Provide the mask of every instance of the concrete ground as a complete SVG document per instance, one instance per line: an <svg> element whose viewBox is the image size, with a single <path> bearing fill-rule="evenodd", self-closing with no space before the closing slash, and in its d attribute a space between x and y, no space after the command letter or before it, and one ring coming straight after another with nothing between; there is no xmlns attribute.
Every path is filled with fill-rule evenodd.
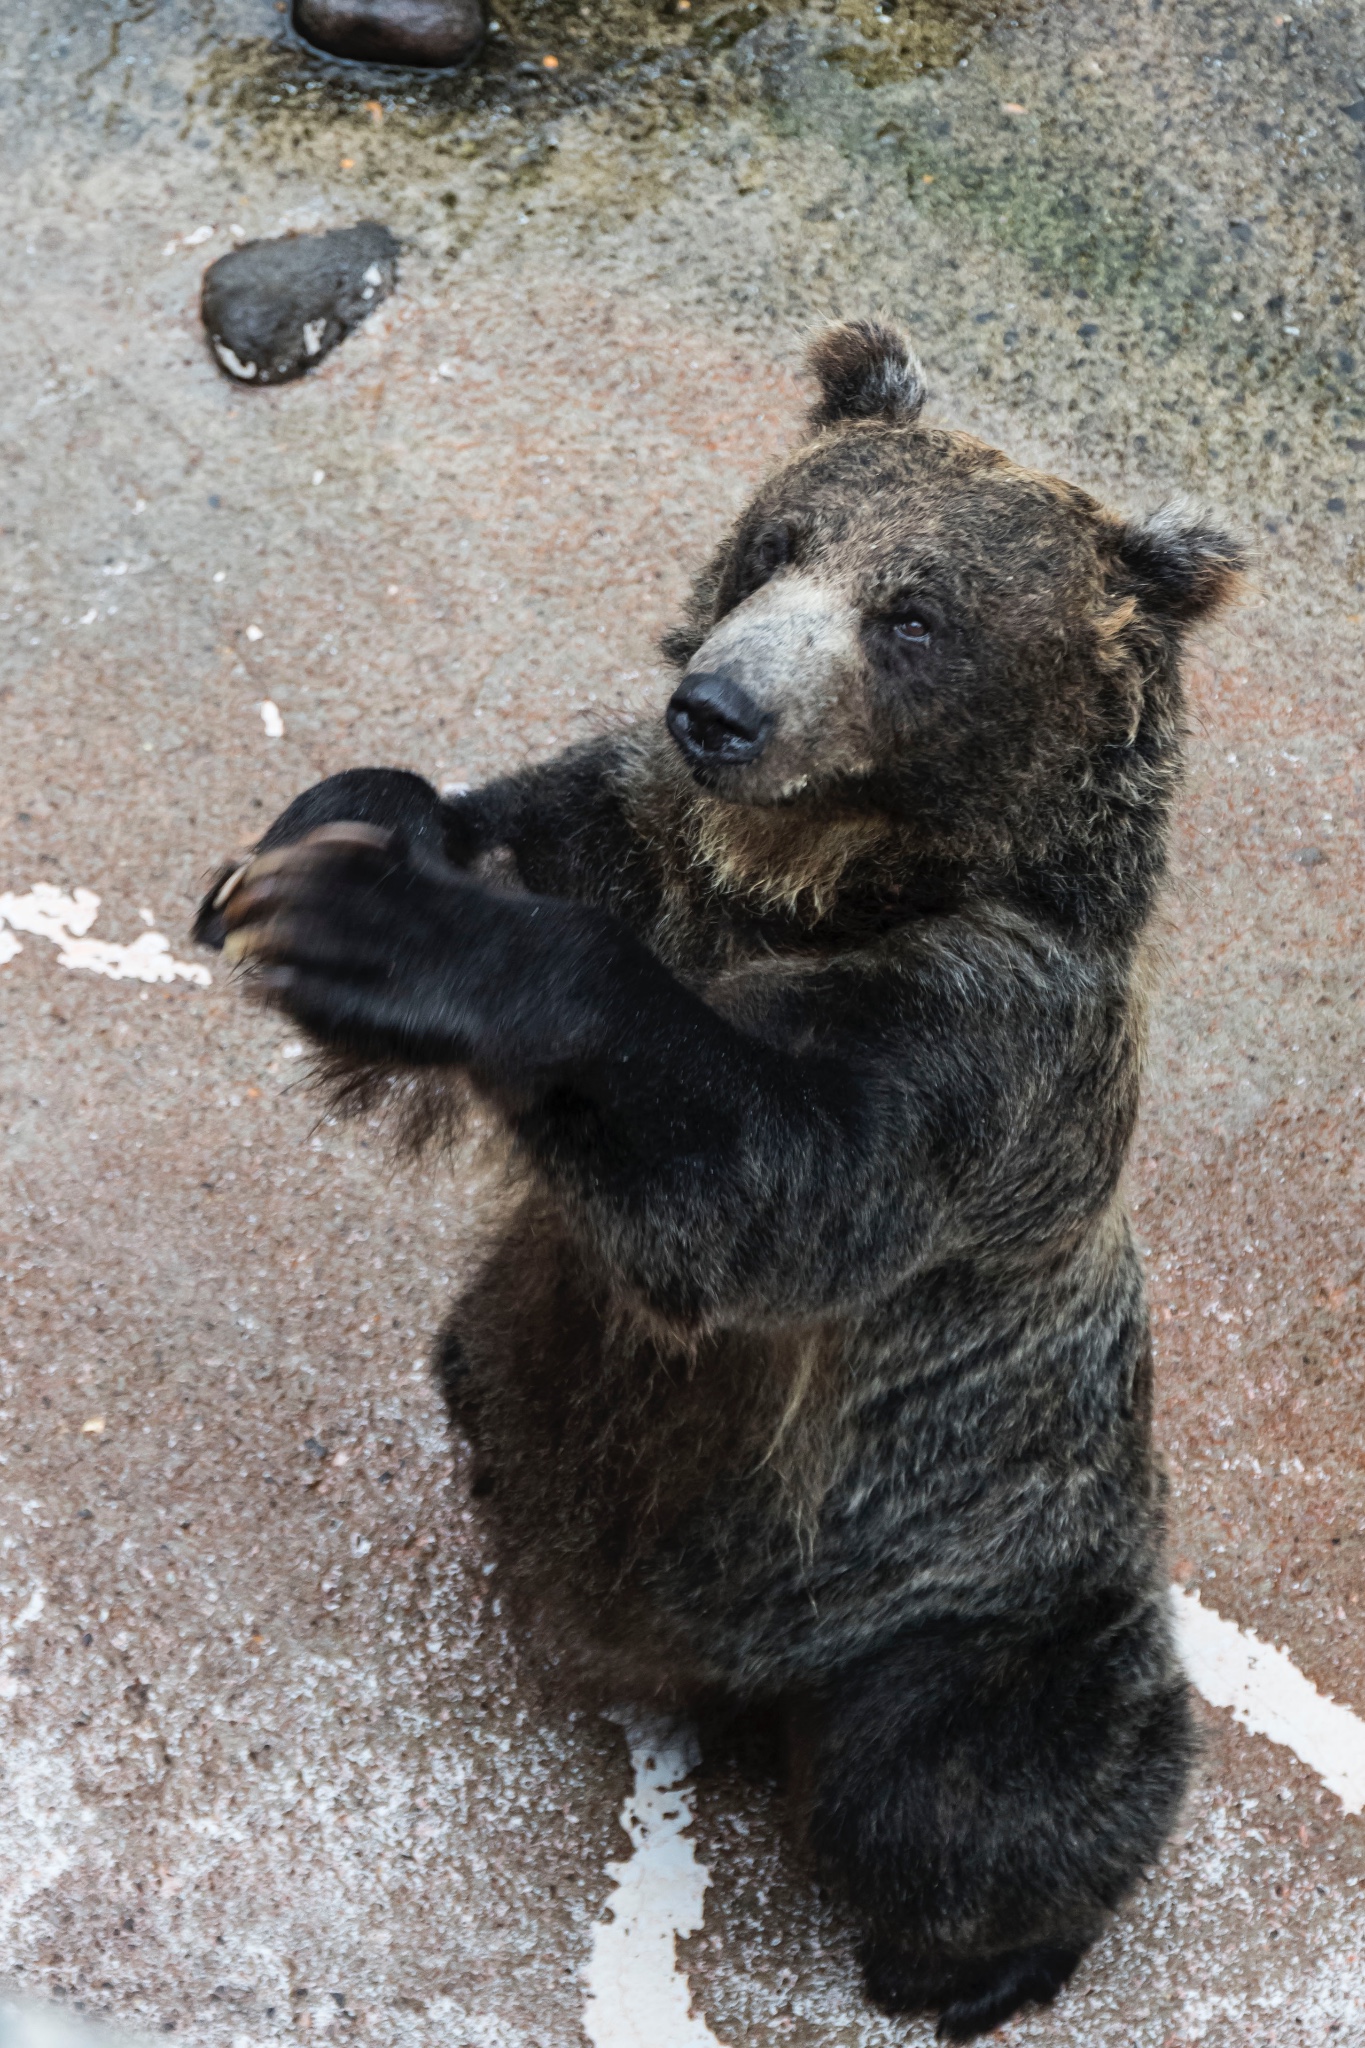
<svg viewBox="0 0 1365 2048"><path fill-rule="evenodd" d="M1134 509L1189 491L1247 537L1254 564L1247 604L1191 650L1192 766L1177 837L1164 985L1131 1187L1153 1289L1179 1579L1365 1716L1365 963L1362 959L1365 353L1358 260L1365 206L1365 10L1358 5L1041 4L1011 19L964 7L675 0L508 9L481 73L451 87L331 72L285 46L274 0L0 0L5 168L1 885L27 915L80 887L101 899L86 937L191 959L185 928L203 873L312 779L362 761L471 781L588 730L603 706L657 716L664 686L652 645L712 537L795 431L801 337L812 320L884 304L914 327L942 412ZM287 1034L213 981L109 979L11 919L1 974L4 1319L0 1341L0 1986L210 2048L251 2048L324 2034L385 2048L580 2048L586 1965L620 1859L630 1771L620 1728L544 1700L517 1657L422 1359L495 1191L479 1171L392 1172L364 1127L317 1126ZM1298 1756L1206 1708L1206 1758L1183 1835L1050 2014L1014 2025L1009 2040L1093 2048L1365 2043L1365 1828ZM786 1843L775 1788L714 1758L695 1775L695 1855L711 1871L702 1926L677 1942L698 2025L726 2046L927 2042L862 2005L845 1928ZM201 268L233 239L374 215L406 239L400 292L305 383L266 392L231 387L207 357L195 316Z"/></svg>

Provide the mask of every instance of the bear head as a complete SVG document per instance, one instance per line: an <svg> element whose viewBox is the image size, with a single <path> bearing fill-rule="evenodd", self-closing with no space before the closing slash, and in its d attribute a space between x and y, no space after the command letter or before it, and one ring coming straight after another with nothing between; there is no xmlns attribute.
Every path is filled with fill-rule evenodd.
<svg viewBox="0 0 1365 2048"><path fill-rule="evenodd" d="M975 867L1075 864L1079 841L1094 843L1110 785L1158 804L1178 765L1181 723L1177 656L1182 632L1229 597L1241 563L1235 543L1196 517L1169 512L1135 523L1114 515L1077 487L1023 467L972 435L923 421L924 378L903 334L881 320L838 325L815 340L807 360L819 387L806 445L762 485L693 591L689 621L663 644L682 673L666 721L705 815L704 842L721 866L758 868L808 871L817 838L838 870L886 838L929 861ZM774 872L772 895L799 894Z"/></svg>

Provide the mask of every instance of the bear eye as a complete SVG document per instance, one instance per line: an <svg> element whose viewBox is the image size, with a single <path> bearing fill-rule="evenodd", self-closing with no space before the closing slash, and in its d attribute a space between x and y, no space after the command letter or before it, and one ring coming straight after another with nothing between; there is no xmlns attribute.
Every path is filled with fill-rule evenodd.
<svg viewBox="0 0 1365 2048"><path fill-rule="evenodd" d="M792 559L792 539L790 530L784 525L765 528L756 538L751 548L749 562L751 577L755 586L766 580Z"/></svg>
<svg viewBox="0 0 1365 2048"><path fill-rule="evenodd" d="M915 614L908 614L891 622L892 635L903 644L921 647L927 645L932 637L931 628L923 618Z"/></svg>

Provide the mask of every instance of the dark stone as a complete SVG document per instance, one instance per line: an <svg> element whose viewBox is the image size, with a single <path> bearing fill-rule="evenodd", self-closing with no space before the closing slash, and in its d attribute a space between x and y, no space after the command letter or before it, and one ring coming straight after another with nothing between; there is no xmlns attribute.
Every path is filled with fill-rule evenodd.
<svg viewBox="0 0 1365 2048"><path fill-rule="evenodd" d="M292 21L297 36L320 52L344 60L406 68L452 69L467 63L479 49L485 33L485 16L480 0L293 0Z"/></svg>
<svg viewBox="0 0 1365 2048"><path fill-rule="evenodd" d="M296 378L320 361L390 293L396 280L399 244L379 222L363 222L352 228L248 243L217 260L204 275L200 308L208 339L221 368L236 381L270 385Z"/></svg>

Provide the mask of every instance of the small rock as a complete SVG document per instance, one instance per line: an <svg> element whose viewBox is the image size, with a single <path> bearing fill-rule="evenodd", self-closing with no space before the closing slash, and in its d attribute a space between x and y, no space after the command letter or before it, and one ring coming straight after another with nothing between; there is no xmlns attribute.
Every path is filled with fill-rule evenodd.
<svg viewBox="0 0 1365 2048"><path fill-rule="evenodd" d="M1300 865L1307 868L1313 868L1326 862L1327 856L1321 849L1315 846L1309 846L1295 853L1292 858Z"/></svg>
<svg viewBox="0 0 1365 2048"><path fill-rule="evenodd" d="M376 222L363 222L353 228L250 242L224 255L204 273L200 309L210 345L221 368L236 381L267 385L294 379L319 362L391 292L396 280L399 245L388 229Z"/></svg>
<svg viewBox="0 0 1365 2048"><path fill-rule="evenodd" d="M293 0L292 20L296 35L319 52L345 60L407 68L454 69L466 63L476 54L486 32L482 0Z"/></svg>

